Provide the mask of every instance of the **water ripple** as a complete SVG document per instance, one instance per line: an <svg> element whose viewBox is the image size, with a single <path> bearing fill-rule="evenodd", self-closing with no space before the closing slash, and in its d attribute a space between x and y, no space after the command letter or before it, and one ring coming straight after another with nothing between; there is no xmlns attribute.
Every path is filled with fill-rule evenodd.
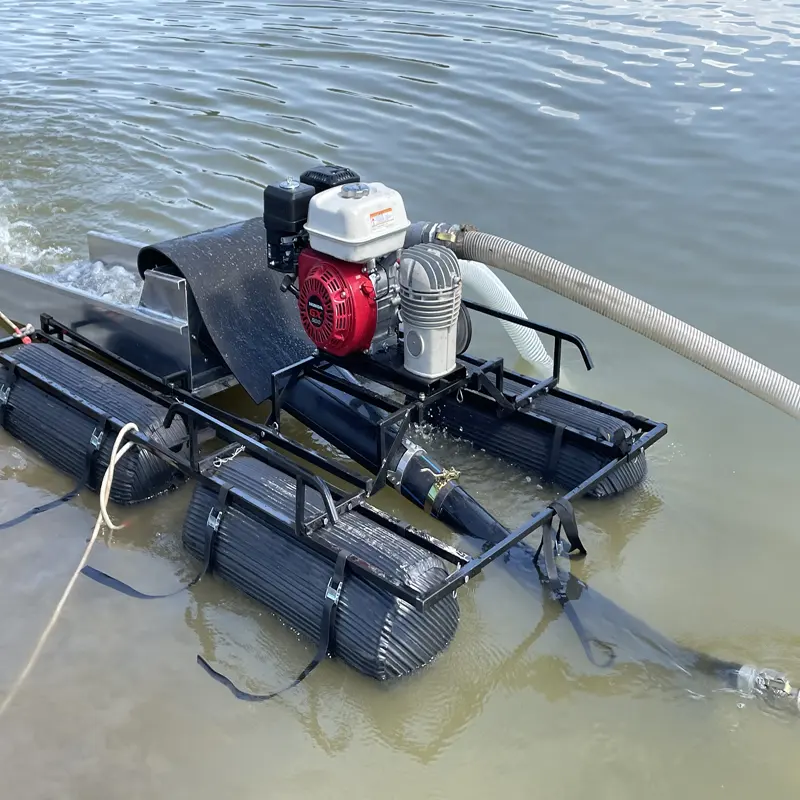
<svg viewBox="0 0 800 800"><path fill-rule="evenodd" d="M796 199L800 157L796 144L800 26L799 4L770 0L582 0L501 2L390 0L187 0L28 0L0 3L0 135L0 260L121 299L133 299L139 286L126 274L85 260L85 230L103 229L137 240L156 240L259 214L263 184L323 160L346 164L402 190L411 217L471 222L567 259L789 372L797 369ZM624 780L623 795L643 796L662 783L677 795L673 765L684 757L717 793L716 760L748 791L789 796L774 770L738 771L742 754L791 762L773 731L740 727L735 746L688 702L661 699L650 682L585 674L578 643L562 619L529 642L542 617L541 603L496 567L471 583L462 600L462 626L452 648L418 680L387 693L327 665L283 706L242 710L228 696L182 672L174 687L130 669L75 682L108 697L135 681L142 731L79 716L93 701L66 707L70 734L56 743L42 733L26 751L50 760L66 794L94 797L96 786L77 786L71 751L63 748L77 725L113 741L104 764L132 796L155 793L123 768L133 743L158 742L141 756L183 764L156 792L183 794L190 774L198 796L219 797L233 785L244 796L268 783L276 797L329 789L335 774L347 786L353 763L382 790L402 754L403 777L420 782L420 797L494 789L511 798L569 748L602 777L566 770L562 792L575 797ZM679 635L749 659L791 665L797 654L779 617L764 618L752 573L786 571L769 585L774 607L794 607L792 483L800 444L771 417L752 417L743 399L633 336L520 281L507 281L530 315L587 337L598 367L586 378L570 360L567 375L594 396L668 420L679 458L660 448L652 459L650 485L615 504L578 509L590 553L584 570ZM217 643L223 661L267 685L289 675L308 650L268 614L214 580L200 584L184 623L158 608L156 644L137 636L136 657L192 663L197 640ZM549 497L536 480L444 436L424 444L463 472L463 480L509 526L525 519ZM111 604L87 607L73 659L104 663L116 646L121 661L130 651L108 606L138 629L149 609ZM475 345L481 355L515 357L500 327L476 324ZM781 510L756 542L741 503L751 497ZM639 776L607 752L620 739L656 755ZM696 554L706 548L715 560L714 592L676 592L688 572L702 586L709 570ZM280 784L283 737L302 763L291 786ZM158 738L165 718L147 705L187 715L179 736ZM0 447L0 470L16 470L16 451ZM62 686L43 664L39 687ZM219 756L200 760L184 738ZM732 463L747 476L737 485L730 480ZM140 547L172 558L143 536ZM322 755L295 734L301 726ZM721 752L704 757L718 738ZM414 772L440 759L443 767Z"/></svg>

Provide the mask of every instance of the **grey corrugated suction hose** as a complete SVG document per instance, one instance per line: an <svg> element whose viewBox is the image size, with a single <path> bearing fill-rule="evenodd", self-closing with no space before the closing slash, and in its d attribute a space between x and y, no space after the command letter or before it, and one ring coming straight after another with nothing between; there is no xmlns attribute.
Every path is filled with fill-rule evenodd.
<svg viewBox="0 0 800 800"><path fill-rule="evenodd" d="M494 235L473 231L460 231L454 235L452 227L440 226L436 238L445 243L450 236L455 240L449 243L460 258L479 261L538 284L621 324L685 357L796 418L800 418L800 385L737 350L667 313L594 277L533 249Z"/></svg>

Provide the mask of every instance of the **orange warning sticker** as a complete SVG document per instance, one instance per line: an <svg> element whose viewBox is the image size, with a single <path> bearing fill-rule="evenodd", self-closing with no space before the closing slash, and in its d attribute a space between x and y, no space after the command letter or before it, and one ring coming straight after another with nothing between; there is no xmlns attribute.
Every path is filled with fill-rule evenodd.
<svg viewBox="0 0 800 800"><path fill-rule="evenodd" d="M392 207L388 207L375 212L370 213L370 223L373 230L377 228L386 226L394 221L394 216Z"/></svg>

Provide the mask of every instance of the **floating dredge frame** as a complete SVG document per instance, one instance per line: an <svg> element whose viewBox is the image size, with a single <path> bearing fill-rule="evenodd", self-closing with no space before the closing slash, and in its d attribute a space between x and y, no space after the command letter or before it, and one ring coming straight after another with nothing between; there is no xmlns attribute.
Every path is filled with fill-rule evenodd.
<svg viewBox="0 0 800 800"><path fill-rule="evenodd" d="M585 344L575 335L463 300L467 308L550 335L555 338L553 374L539 381L505 369L502 358L484 362L465 355L454 373L432 384L424 383L377 358L350 358L342 360L318 353L272 374L272 410L265 426L218 408L194 396L187 388L183 372L162 378L128 362L44 313L32 338L35 343L48 344L165 407L164 428L169 428L177 415L183 419L187 431L188 459L138 432L128 433L126 438L151 451L180 472L218 491L223 482L212 474L215 459L226 458L241 447L249 455L296 479L296 500L293 518L281 514L234 487L229 490L228 501L267 521L287 537L301 537L308 546L335 562L340 552L315 534L319 529L338 522L340 513L356 511L454 566L446 578L423 593L407 587L361 559L350 558L351 572L423 612L456 590L523 539L552 520L556 513L551 506L543 509L475 558L429 534L370 505L366 499L385 485L390 462L411 422L422 422L428 409L446 397L469 391L473 400L495 406L498 418L524 410L525 422L551 431L554 437L578 438L582 446L597 449L610 460L587 479L558 498L569 502L584 495L622 464L664 437L668 426L558 388L563 341L576 345L588 370L593 365ZM305 376L352 395L389 412L379 425L376 477L368 479L281 434L279 421L282 399L288 387ZM634 431L633 436L614 441L592 436L556 422L528 408L535 397L546 392L619 419ZM125 424L10 356L6 350L21 343L16 336L0 339L0 365L98 422L97 438L119 431ZM343 380L327 371L335 364L404 396L404 401L398 401ZM274 450L265 441L350 484L350 491L341 489ZM226 446L201 458L199 435L201 429L210 430ZM323 511L310 518L305 517L307 489L315 489L322 499ZM9 389L0 390L0 410L8 401ZM516 394L506 386L506 379L525 388ZM218 522L211 512L208 523L212 530Z"/></svg>

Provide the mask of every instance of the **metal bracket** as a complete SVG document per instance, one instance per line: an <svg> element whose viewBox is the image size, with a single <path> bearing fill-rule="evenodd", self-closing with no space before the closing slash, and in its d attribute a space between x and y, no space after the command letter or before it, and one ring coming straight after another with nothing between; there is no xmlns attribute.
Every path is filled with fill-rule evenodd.
<svg viewBox="0 0 800 800"><path fill-rule="evenodd" d="M11 391L11 387L7 385L3 385L0 389L0 406L4 406L7 405L10 395Z"/></svg>
<svg viewBox="0 0 800 800"><path fill-rule="evenodd" d="M386 485L389 470L389 464L403 443L405 434L410 424L413 406L408 406L397 411L384 418L378 425L378 460L379 468L376 474L373 486L369 493L370 497ZM399 426L388 448L386 440L389 427L399 422Z"/></svg>
<svg viewBox="0 0 800 800"><path fill-rule="evenodd" d="M267 426L271 426L280 433L280 418L282 407L282 401L285 394L296 384L298 380L306 374L306 370L316 362L317 356L310 356L302 360L275 372L271 376L272 393L271 398L271 410L266 422Z"/></svg>

